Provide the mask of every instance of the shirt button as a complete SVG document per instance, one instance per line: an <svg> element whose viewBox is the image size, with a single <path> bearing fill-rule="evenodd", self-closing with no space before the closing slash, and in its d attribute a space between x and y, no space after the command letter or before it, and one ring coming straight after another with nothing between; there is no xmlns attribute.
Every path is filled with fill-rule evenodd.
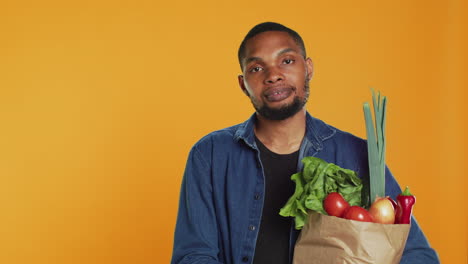
<svg viewBox="0 0 468 264"><path fill-rule="evenodd" d="M250 225L249 228L249 230L254 231L255 230L255 226L254 225Z"/></svg>
<svg viewBox="0 0 468 264"><path fill-rule="evenodd" d="M245 256L243 257L242 258L242 262L248 262L249 260L250 259L246 256Z"/></svg>
<svg viewBox="0 0 468 264"><path fill-rule="evenodd" d="M260 194L255 194L254 198L255 200L259 200L261 198Z"/></svg>

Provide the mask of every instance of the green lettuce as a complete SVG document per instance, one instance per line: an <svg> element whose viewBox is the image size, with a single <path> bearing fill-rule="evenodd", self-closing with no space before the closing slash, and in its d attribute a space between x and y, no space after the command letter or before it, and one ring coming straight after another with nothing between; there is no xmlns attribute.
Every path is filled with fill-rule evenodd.
<svg viewBox="0 0 468 264"><path fill-rule="evenodd" d="M321 159L314 157L305 157L302 161L304 165L303 171L292 175L291 179L296 185L294 193L280 211L280 215L286 217L295 217L295 229L301 230L307 218L307 213L309 209L326 215L323 205L323 200L330 192L339 192L343 197L351 206L356 205L361 206L361 191L363 187L361 180L354 171L342 168L332 163L328 163Z"/></svg>

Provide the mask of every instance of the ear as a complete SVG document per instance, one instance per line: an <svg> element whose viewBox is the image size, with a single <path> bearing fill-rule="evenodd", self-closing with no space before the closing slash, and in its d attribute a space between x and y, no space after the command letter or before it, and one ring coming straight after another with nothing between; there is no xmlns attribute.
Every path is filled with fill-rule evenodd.
<svg viewBox="0 0 468 264"><path fill-rule="evenodd" d="M246 88L244 83L244 79L243 75L238 75L238 79L239 85L244 94L247 94L245 95L249 96L249 94Z"/></svg>
<svg viewBox="0 0 468 264"><path fill-rule="evenodd" d="M311 59L312 58L307 58L306 61L307 76L306 76L308 81L310 81L312 79L314 71L313 63Z"/></svg>

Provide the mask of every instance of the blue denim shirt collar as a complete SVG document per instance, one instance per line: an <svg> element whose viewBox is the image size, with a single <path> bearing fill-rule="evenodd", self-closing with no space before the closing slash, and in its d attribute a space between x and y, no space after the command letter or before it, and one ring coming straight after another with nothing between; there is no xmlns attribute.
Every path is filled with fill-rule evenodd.
<svg viewBox="0 0 468 264"><path fill-rule="evenodd" d="M332 137L336 132L336 130L326 124L322 121L313 117L307 112L306 115L306 135L304 140L309 142L314 149L318 152L323 149L323 141ZM257 118L255 112L248 120L241 124L235 132L234 137L237 140L243 139L247 145L254 149L257 149L255 142L254 127Z"/></svg>

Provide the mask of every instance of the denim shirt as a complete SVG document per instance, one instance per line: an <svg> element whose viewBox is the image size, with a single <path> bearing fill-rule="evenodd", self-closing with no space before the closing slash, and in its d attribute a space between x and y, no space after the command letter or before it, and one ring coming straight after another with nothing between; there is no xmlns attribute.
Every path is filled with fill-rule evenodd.
<svg viewBox="0 0 468 264"><path fill-rule="evenodd" d="M254 135L254 125L256 118L255 113L250 119L241 124L210 133L194 145L190 152L186 166L181 188L179 208L174 239L173 255L171 263L176 264L239 264L252 263L262 214L265 184L262 166ZM328 125L307 113L306 122L306 133L300 148L298 166L298 171L302 170L302 157L314 156L342 167L356 171L360 177L368 174L368 162L366 141ZM423 264L439 263L437 254L429 245L416 220L412 218L410 231L406 246L400 263ZM385 177L386 187L386 194L394 198L402 191L395 179L387 168ZM294 247L298 234L291 218L291 236L290 255L292 260Z"/></svg>

